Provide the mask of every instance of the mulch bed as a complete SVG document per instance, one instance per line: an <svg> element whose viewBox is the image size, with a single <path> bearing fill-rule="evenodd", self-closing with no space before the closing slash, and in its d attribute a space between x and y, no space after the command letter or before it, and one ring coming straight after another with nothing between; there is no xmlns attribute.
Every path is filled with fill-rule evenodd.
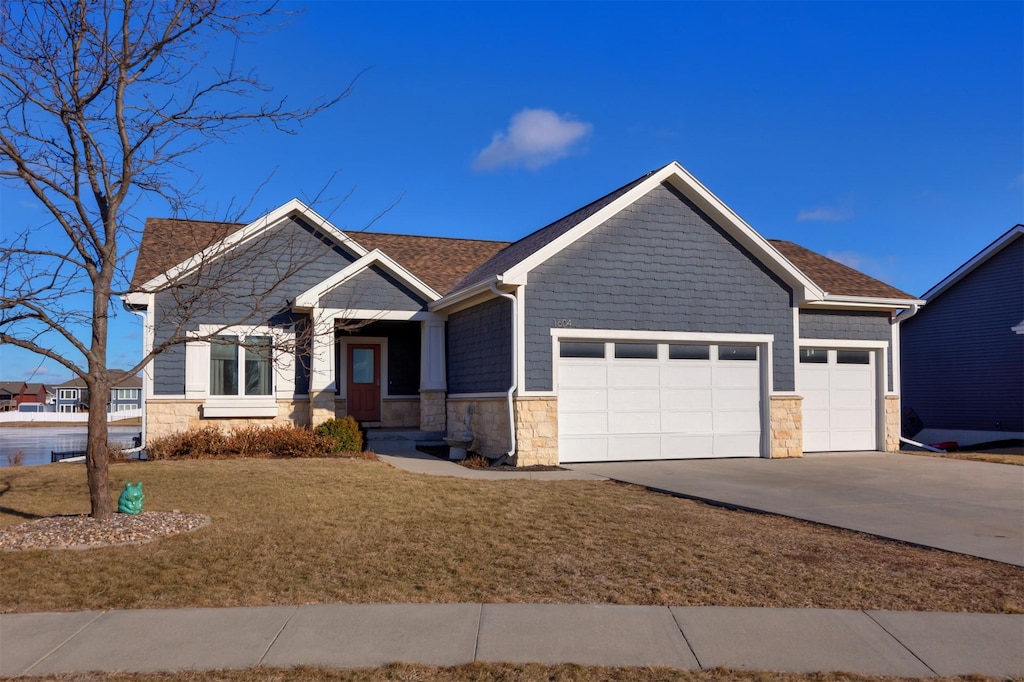
<svg viewBox="0 0 1024 682"><path fill-rule="evenodd" d="M0 528L0 551L50 550L55 549L86 549L118 545L146 543L160 538L196 530L210 524L210 518L204 515L172 511L168 512L145 512L136 515L117 513L108 521L99 521L87 515L75 515L47 517L11 526Z"/></svg>

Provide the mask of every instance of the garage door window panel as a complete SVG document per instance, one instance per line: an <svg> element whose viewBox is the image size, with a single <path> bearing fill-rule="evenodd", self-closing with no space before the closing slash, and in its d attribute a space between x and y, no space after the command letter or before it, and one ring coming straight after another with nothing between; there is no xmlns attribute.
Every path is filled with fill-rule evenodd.
<svg viewBox="0 0 1024 682"><path fill-rule="evenodd" d="M560 357L565 358L605 358L605 344L602 342L584 342L564 341L560 343Z"/></svg>
<svg viewBox="0 0 1024 682"><path fill-rule="evenodd" d="M718 348L718 356L719 360L736 361L757 361L757 346L751 346L719 345Z"/></svg>
<svg viewBox="0 0 1024 682"><path fill-rule="evenodd" d="M669 360L708 360L710 357L710 347L706 345L680 344L669 344Z"/></svg>
<svg viewBox="0 0 1024 682"><path fill-rule="evenodd" d="M837 364L844 364L866 365L871 364L871 352L866 350L837 350Z"/></svg>
<svg viewBox="0 0 1024 682"><path fill-rule="evenodd" d="M818 349L806 348L800 350L799 359L800 363L805 364L828 364L828 350L824 349Z"/></svg>
<svg viewBox="0 0 1024 682"><path fill-rule="evenodd" d="M615 343L615 358L620 359L639 359L656 360L658 356L657 352L658 346L654 343Z"/></svg>

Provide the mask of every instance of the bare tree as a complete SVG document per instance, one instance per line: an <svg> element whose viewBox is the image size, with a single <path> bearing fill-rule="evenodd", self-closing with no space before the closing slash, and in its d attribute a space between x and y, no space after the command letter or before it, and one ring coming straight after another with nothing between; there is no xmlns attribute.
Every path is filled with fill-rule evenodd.
<svg viewBox="0 0 1024 682"><path fill-rule="evenodd" d="M117 297L128 288L127 268L139 242L129 212L144 196L163 198L175 214L192 210L191 183L181 184L186 158L206 145L255 125L292 133L300 122L330 107L349 94L352 84L340 92L296 109L283 100L266 100L268 89L251 74L238 71L232 61L221 70L210 66L204 47L264 31L281 15L274 5L230 0L0 0L0 180L26 189L44 210L47 222L10 236L7 229L0 243L0 343L11 344L54 360L84 380L89 392L87 468L92 517L107 520L113 514L108 477L106 403L111 382L107 366L108 323ZM70 358L55 349L57 339L73 347L79 357ZM135 374L151 357L146 357L128 373Z"/></svg>

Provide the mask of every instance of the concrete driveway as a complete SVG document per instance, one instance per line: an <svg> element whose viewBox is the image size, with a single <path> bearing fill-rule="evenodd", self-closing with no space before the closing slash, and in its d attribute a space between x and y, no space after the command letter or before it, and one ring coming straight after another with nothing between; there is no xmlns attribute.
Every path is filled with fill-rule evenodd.
<svg viewBox="0 0 1024 682"><path fill-rule="evenodd" d="M717 459L573 464L570 468L683 496L750 510L764 511L1012 564L1024 566L1024 467L921 456L869 452L812 454L799 459Z"/></svg>

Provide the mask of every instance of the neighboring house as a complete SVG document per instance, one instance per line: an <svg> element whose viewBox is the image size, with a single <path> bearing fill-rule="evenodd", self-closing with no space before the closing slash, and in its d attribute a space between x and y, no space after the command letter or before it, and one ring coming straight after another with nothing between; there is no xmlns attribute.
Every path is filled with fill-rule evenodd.
<svg viewBox="0 0 1024 682"><path fill-rule="evenodd" d="M142 380L139 376L128 375L124 370L109 370L115 384L110 388L110 394L107 404L107 412L113 413L142 408ZM81 412L88 411L88 390L84 381L77 377L54 387L56 391L56 412Z"/></svg>
<svg viewBox="0 0 1024 682"><path fill-rule="evenodd" d="M900 316L902 332L903 408L912 409L925 428L914 439L930 443L953 441L966 445L1024 437L1024 265L1024 226L1016 225L923 295L928 303L915 313L910 311Z"/></svg>
<svg viewBox="0 0 1024 682"><path fill-rule="evenodd" d="M0 412L12 411L17 409L17 401L25 385L25 382L17 381L4 381L0 383Z"/></svg>
<svg viewBox="0 0 1024 682"><path fill-rule="evenodd" d="M148 219L126 308L145 316L144 353L168 340L179 327L195 340L160 354L144 373L149 438L208 423L234 426L258 420L314 424L349 413L365 424L460 432L468 414L480 452L494 457L514 450L519 465L596 460L704 457L787 457L818 450L894 450L898 447L899 411L896 313L921 302L903 292L790 242L765 240L676 162L651 172L512 244L480 241L340 231L296 199L248 225ZM254 293L279 280L269 298Z"/></svg>
<svg viewBox="0 0 1024 682"><path fill-rule="evenodd" d="M36 403L46 406L48 403L49 392L45 384L39 383L24 383L22 390L16 400L18 406L29 403Z"/></svg>

